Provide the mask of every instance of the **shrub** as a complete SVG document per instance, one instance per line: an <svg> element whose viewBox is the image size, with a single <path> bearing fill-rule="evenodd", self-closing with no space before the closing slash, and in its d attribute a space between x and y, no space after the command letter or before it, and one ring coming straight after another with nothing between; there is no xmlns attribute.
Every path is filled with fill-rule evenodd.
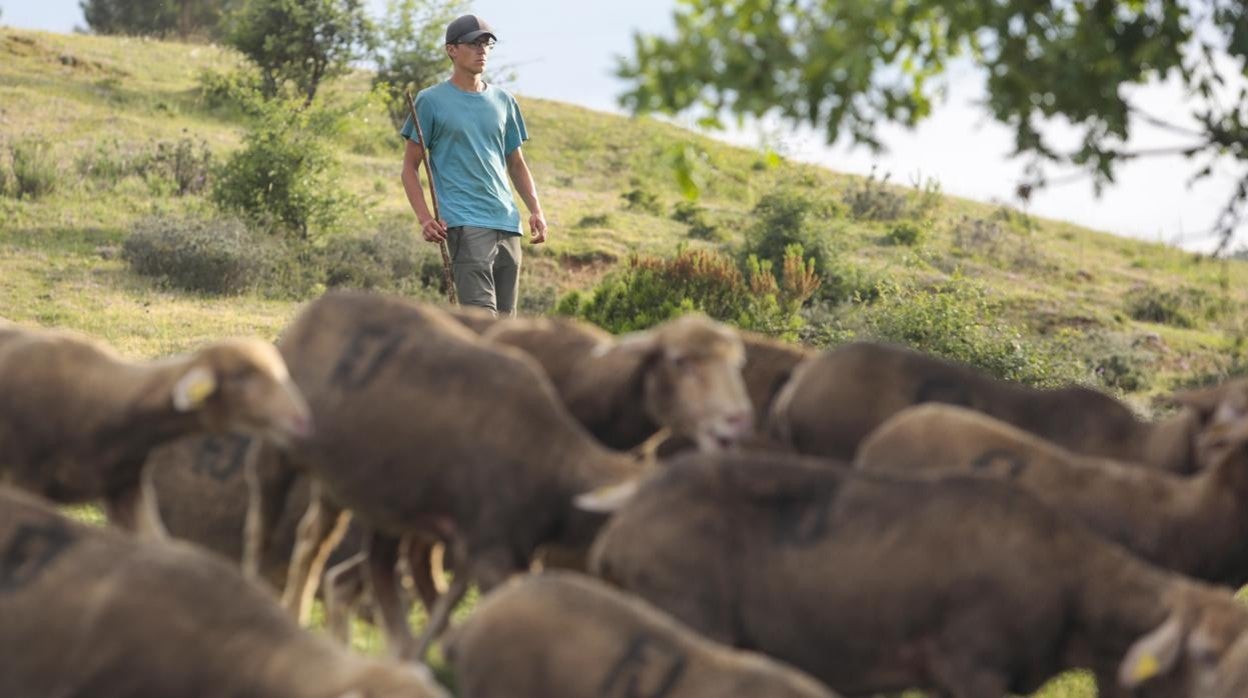
<svg viewBox="0 0 1248 698"><path fill-rule="evenodd" d="M856 179L857 186L851 186L845 196L844 201L853 217L859 220L891 221L904 217L907 213L908 197L888 184L892 173L887 173L882 177L877 177L874 167L868 177Z"/></svg>
<svg viewBox="0 0 1248 698"><path fill-rule="evenodd" d="M894 225L885 236L885 241L889 244L894 245L915 246L921 243L925 235L924 229L917 223L906 221Z"/></svg>
<svg viewBox="0 0 1248 698"><path fill-rule="evenodd" d="M39 139L29 139L16 142L10 146L14 179L13 189L18 198L38 199L51 193L57 188L59 181L59 173L48 142Z"/></svg>
<svg viewBox="0 0 1248 698"><path fill-rule="evenodd" d="M588 214L584 216L576 223L576 227L581 228L607 227L612 224L612 217L609 212L600 214Z"/></svg>
<svg viewBox="0 0 1248 698"><path fill-rule="evenodd" d="M886 289L879 300L866 314L866 324L870 334L881 340L895 342L977 367L996 377L1039 386L1051 386L1071 382L1080 371L1058 352L1048 350L1036 340L1024 339L1022 331L1004 321L988 301L983 289L955 277L951 281L929 288L898 286Z"/></svg>
<svg viewBox="0 0 1248 698"><path fill-rule="evenodd" d="M1135 392L1148 389L1151 383L1150 373L1140 367L1140 361L1138 357L1115 353L1096 361L1092 372L1106 388L1121 392Z"/></svg>
<svg viewBox="0 0 1248 698"><path fill-rule="evenodd" d="M711 223L707 217L707 209L690 201L681 201L674 206L671 218L674 220L685 223L689 226L688 233L690 237L698 239L719 242L725 241L727 237L715 224Z"/></svg>
<svg viewBox="0 0 1248 698"><path fill-rule="evenodd" d="M201 140L197 148L192 138L184 137L175 142L158 141L150 165L150 171L172 182L176 195L197 194L204 190L208 183L213 164L213 157L206 141Z"/></svg>
<svg viewBox="0 0 1248 698"><path fill-rule="evenodd" d="M825 221L836 216L837 211L826 202L817 200L806 194L790 190L780 189L763 196L752 210L753 225L745 232L745 255L753 254L762 259L780 263L787 248L793 244L801 245L806 254L814 259L816 272L823 273L828 269L836 253L831 244L829 231L816 225L815 221Z"/></svg>
<svg viewBox="0 0 1248 698"><path fill-rule="evenodd" d="M338 236L329 240L323 251L324 282L326 286L386 291L409 292L419 290L424 284L422 273L426 257L435 256L432 247L409 232L393 229L380 231L368 236Z"/></svg>
<svg viewBox="0 0 1248 698"><path fill-rule="evenodd" d="M258 123L245 134L243 148L231 156L217 174L212 191L212 199L224 209L241 213L272 232L282 232L304 239L332 229L355 201L337 186L339 165L326 143L339 117L324 111L293 109L279 102L263 107Z"/></svg>
<svg viewBox="0 0 1248 698"><path fill-rule="evenodd" d="M1129 316L1137 321L1160 323L1182 328L1194 328L1195 320L1188 311L1183 295L1175 291L1163 290L1151 285L1143 285L1130 290L1125 298L1126 309Z"/></svg>
<svg viewBox="0 0 1248 698"><path fill-rule="evenodd" d="M172 288L203 293L234 295L273 286L290 265L287 251L281 244L250 231L243 221L232 218L201 219L191 218L152 217L139 222L123 244L122 257L136 273L161 279Z"/></svg>
<svg viewBox="0 0 1248 698"><path fill-rule="evenodd" d="M5 161L7 158L0 157L0 197L11 196L16 196L15 184L9 167Z"/></svg>
<svg viewBox="0 0 1248 698"><path fill-rule="evenodd" d="M746 328L794 338L802 323L798 310L816 289L818 282L811 263L803 260L800 248L793 247L785 260L788 282L778 283L768 262L751 258L744 273L728 256L713 252L681 249L674 258L633 257L624 271L607 276L589 296L575 291L561 299L556 308L560 314L579 315L615 333L643 329L690 311L701 311L714 318Z"/></svg>
<svg viewBox="0 0 1248 698"><path fill-rule="evenodd" d="M259 72L251 63L235 69L224 71L205 69L200 72L196 79L200 99L208 108L228 108L241 107L245 108L259 97L262 87L262 80Z"/></svg>
<svg viewBox="0 0 1248 698"><path fill-rule="evenodd" d="M652 215L662 215L662 206L656 193L642 183L639 179L633 178L629 183L633 188L623 193L621 197L625 202L626 210L648 213Z"/></svg>

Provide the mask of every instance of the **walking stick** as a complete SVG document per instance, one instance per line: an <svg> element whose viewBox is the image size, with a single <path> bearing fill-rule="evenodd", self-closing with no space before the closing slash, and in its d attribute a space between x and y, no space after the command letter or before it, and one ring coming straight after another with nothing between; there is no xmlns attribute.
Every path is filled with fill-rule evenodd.
<svg viewBox="0 0 1248 698"><path fill-rule="evenodd" d="M414 100L409 91L404 91L418 137L422 146L422 157L428 177L434 220L440 220L440 216L431 162L429 154L429 146L423 134L417 114ZM439 245L443 266L443 276L449 302L453 305L458 305L457 291L454 282L449 251L445 240L440 240Z"/></svg>

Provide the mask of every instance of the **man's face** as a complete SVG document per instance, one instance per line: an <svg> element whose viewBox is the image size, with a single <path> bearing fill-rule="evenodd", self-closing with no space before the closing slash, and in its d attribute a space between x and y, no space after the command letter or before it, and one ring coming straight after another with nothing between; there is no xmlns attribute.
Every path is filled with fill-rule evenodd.
<svg viewBox="0 0 1248 698"><path fill-rule="evenodd" d="M496 41L492 37L483 36L470 43L455 43L447 46L448 54L456 68L474 75L478 75L484 72L489 54Z"/></svg>

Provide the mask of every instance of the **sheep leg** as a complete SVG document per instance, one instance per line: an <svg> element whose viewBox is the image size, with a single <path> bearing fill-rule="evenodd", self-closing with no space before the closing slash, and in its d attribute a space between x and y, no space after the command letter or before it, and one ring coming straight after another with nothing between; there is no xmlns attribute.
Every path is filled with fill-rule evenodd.
<svg viewBox="0 0 1248 698"><path fill-rule="evenodd" d="M367 564L367 579L381 626L385 629L389 651L396 657L408 657L412 652L414 640L409 627L405 607L400 598L395 569L399 555L400 539L373 530L369 535L366 554Z"/></svg>
<svg viewBox="0 0 1248 698"><path fill-rule="evenodd" d="M414 586L426 611L431 613L440 594L444 593L446 588L445 579L438 568L442 563L441 555L434 557L436 543L431 539L418 535L412 535L407 538L407 559ZM443 585L437 584L440 577Z"/></svg>
<svg viewBox="0 0 1248 698"><path fill-rule="evenodd" d="M111 524L144 538L164 538L168 535L157 508L156 497L148 469L144 468L139 481L131 485L125 486L109 494L105 499L105 509L106 515Z"/></svg>
<svg viewBox="0 0 1248 698"><path fill-rule="evenodd" d="M341 542L349 526L352 515L350 511L332 508L322 501L321 505L327 512L320 520L322 524L333 522L327 531L320 531L320 545L316 547L312 556L299 600L299 609L301 621L305 626L310 619L310 612L318 590L319 585L324 575L326 565L333 552Z"/></svg>
<svg viewBox="0 0 1248 698"><path fill-rule="evenodd" d="M403 659L423 663L432 644L441 634L449 622L451 613L467 592L470 577L477 575L469 573L469 559L466 546L462 540L456 537L448 545L456 563L453 580L446 592L439 596L429 614L428 620L416 645L415 651L402 657ZM477 566L473 564L473 572L477 572Z"/></svg>
<svg viewBox="0 0 1248 698"><path fill-rule="evenodd" d="M331 568L325 574L323 582L325 589L323 594L326 612L326 626L330 635L344 644L349 644L351 611L365 591L364 587L366 583L365 574L366 554L361 552Z"/></svg>
<svg viewBox="0 0 1248 698"><path fill-rule="evenodd" d="M248 504L244 526L242 572L247 579L260 580L260 567L268 536L292 488L297 472L276 455L260 453L262 445L260 439L253 439L245 460L244 474L248 492Z"/></svg>

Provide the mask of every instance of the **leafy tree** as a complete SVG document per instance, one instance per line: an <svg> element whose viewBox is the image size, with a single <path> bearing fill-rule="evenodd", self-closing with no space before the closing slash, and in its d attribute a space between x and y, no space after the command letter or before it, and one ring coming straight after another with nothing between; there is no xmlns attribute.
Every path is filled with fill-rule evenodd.
<svg viewBox="0 0 1248 698"><path fill-rule="evenodd" d="M360 57L373 42L374 27L365 12L361 0L247 0L242 8L232 15L227 41L257 64L261 71L263 91L266 97L276 96L288 80L304 97L304 106L311 104L322 81L348 72L350 61Z"/></svg>
<svg viewBox="0 0 1248 698"><path fill-rule="evenodd" d="M634 57L620 62L619 74L633 83L621 102L635 111L701 112L705 123L714 124L725 114L757 116L775 112L790 121L824 128L829 142L843 135L877 149L876 124L889 121L912 126L929 115L942 87L938 79L954 59L968 58L986 70L988 113L1014 131L1016 154L1030 158L1027 178L1019 185L1020 197L1045 184L1048 164L1075 165L1091 176L1097 189L1113 181L1117 164L1146 154L1179 153L1198 160L1193 179L1208 176L1219 157L1232 157L1240 173L1239 185L1216 224L1225 248L1248 207L1248 75L1248 5L1238 0L993 0L681 0L674 37L636 36ZM1176 78L1189 92L1190 127L1153 116L1131 99L1131 86ZM1169 131L1179 143L1172 148L1137 152L1126 147L1133 126L1145 122ZM1059 146L1042 132L1043 123L1061 117L1081 136L1074 147Z"/></svg>
<svg viewBox="0 0 1248 698"><path fill-rule="evenodd" d="M407 117L409 108L403 95L405 90L414 95L420 90L436 82L449 71L449 63L445 50L445 28L450 21L468 11L467 0L387 0L387 9L377 31L378 40L375 54L376 70L373 85L385 91L392 119L398 127Z"/></svg>
<svg viewBox="0 0 1248 698"><path fill-rule="evenodd" d="M223 15L231 8L232 0L80 0L79 4L90 31L99 34L142 35L163 37L176 36L182 39L194 37L215 38L220 36Z"/></svg>

